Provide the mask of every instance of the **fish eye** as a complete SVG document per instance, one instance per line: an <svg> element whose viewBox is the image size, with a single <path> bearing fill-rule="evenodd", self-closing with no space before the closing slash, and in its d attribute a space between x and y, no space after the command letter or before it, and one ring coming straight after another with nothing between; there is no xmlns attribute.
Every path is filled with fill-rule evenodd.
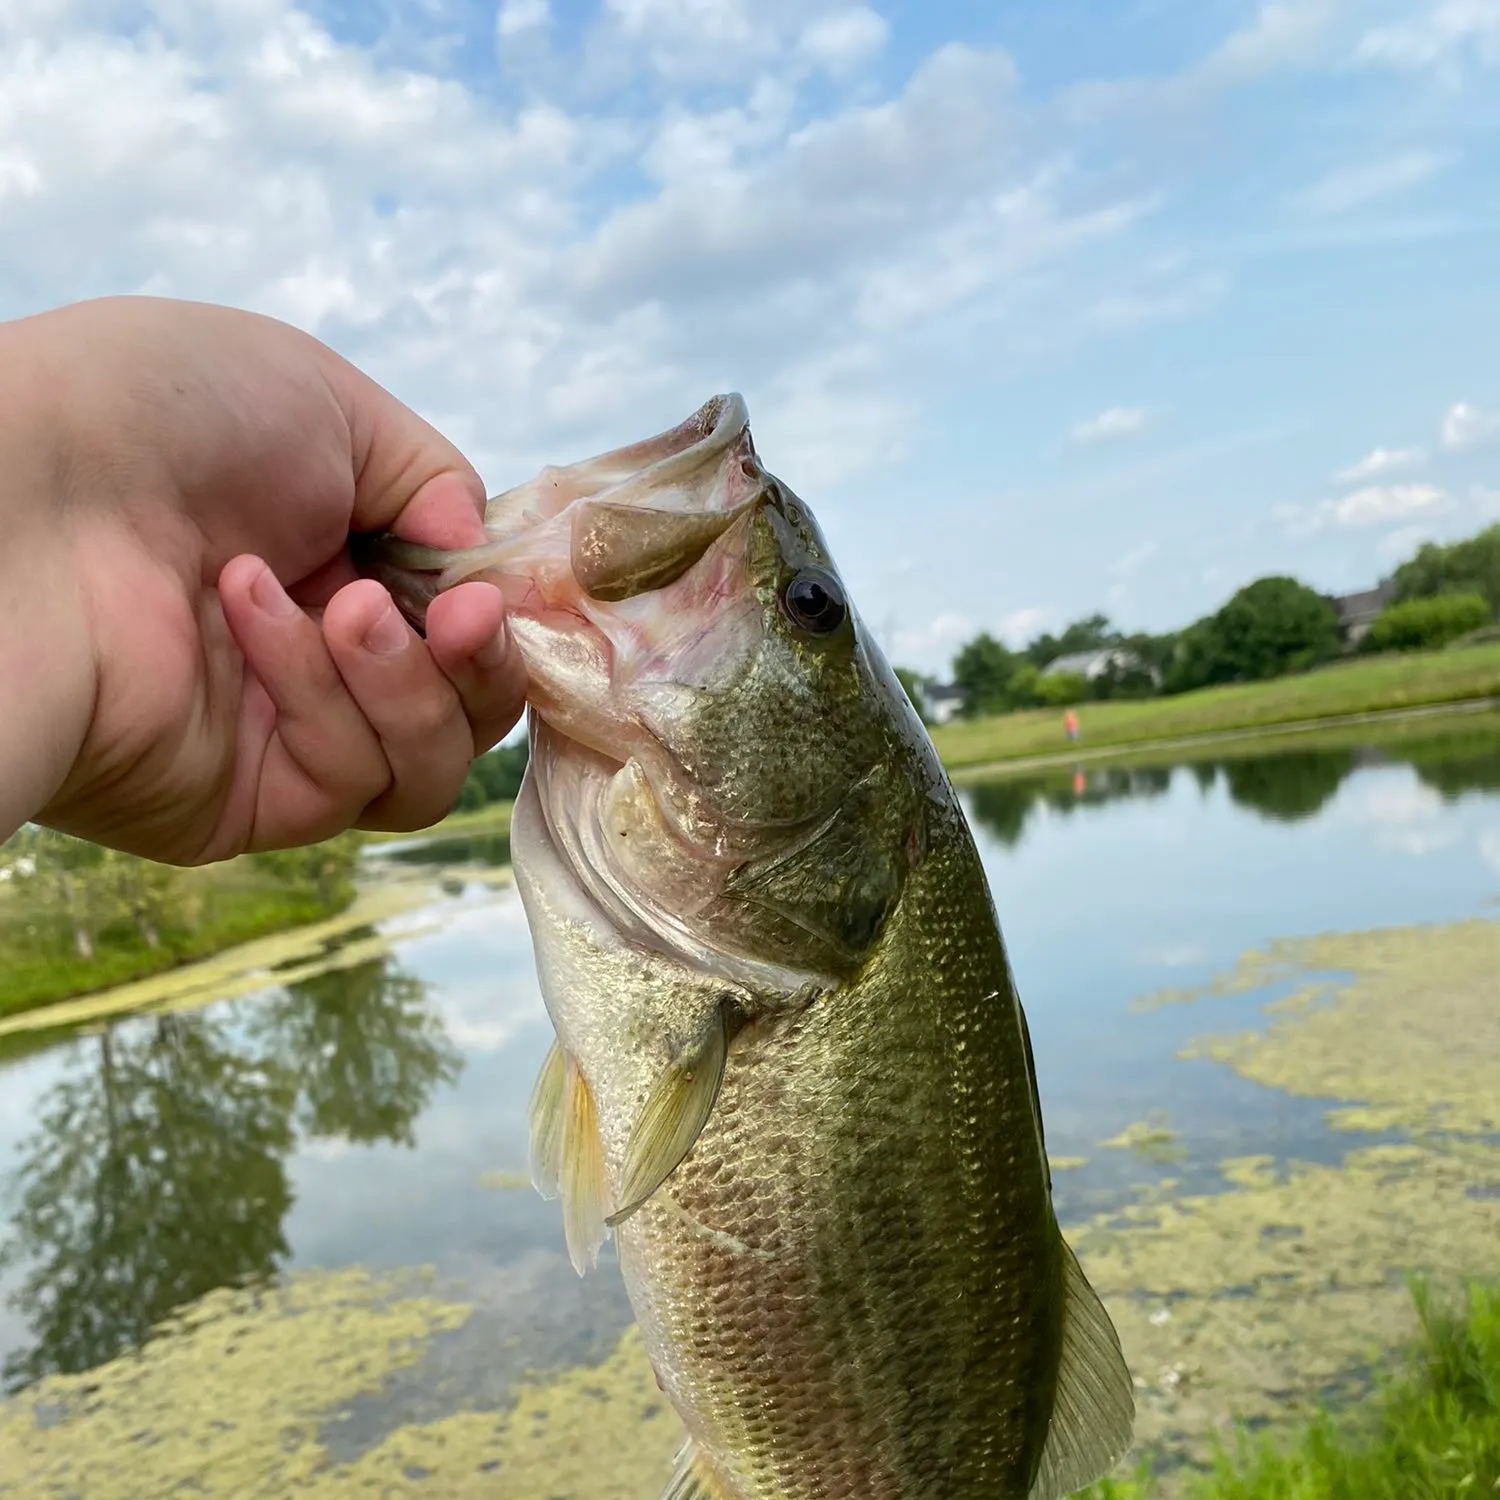
<svg viewBox="0 0 1500 1500"><path fill-rule="evenodd" d="M809 633L823 635L836 631L848 617L848 609L840 585L830 574L819 569L804 569L795 574L785 587L782 597L784 610L793 623Z"/></svg>

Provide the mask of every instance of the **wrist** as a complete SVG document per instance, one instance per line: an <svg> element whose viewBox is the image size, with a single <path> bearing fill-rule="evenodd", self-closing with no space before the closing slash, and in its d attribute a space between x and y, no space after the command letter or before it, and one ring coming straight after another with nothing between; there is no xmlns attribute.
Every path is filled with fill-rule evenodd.
<svg viewBox="0 0 1500 1500"><path fill-rule="evenodd" d="M0 324L0 839L37 814L65 782L89 729L97 676L81 582L74 567L71 540L77 520L64 492L71 463L57 385L58 369L44 329L45 317Z"/></svg>

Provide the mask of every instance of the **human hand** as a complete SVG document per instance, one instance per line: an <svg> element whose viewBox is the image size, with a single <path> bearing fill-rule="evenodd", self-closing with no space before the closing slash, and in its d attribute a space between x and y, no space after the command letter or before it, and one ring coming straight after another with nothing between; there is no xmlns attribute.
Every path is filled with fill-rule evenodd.
<svg viewBox="0 0 1500 1500"><path fill-rule="evenodd" d="M434 601L423 642L403 620L380 584L357 578L346 550L350 531L387 530L436 547L482 542L483 485L460 452L389 394L318 341L279 322L230 309L136 297L90 302L0 326L0 514L6 538L0 562L0 704L20 737L22 764L0 770L19 805L0 811L169 863L195 863L319 840L349 827L410 830L438 820L455 802L473 755L494 745L518 720L524 671L505 641L502 597L489 583L464 584Z"/></svg>

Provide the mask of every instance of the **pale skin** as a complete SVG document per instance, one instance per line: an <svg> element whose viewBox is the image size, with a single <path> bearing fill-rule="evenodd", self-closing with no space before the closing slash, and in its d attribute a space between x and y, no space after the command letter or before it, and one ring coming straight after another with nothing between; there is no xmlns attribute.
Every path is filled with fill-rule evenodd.
<svg viewBox="0 0 1500 1500"><path fill-rule="evenodd" d="M324 839L350 827L407 831L436 822L455 802L472 759L514 727L522 707L525 671L506 641L503 598L489 583L462 584L431 605L425 642L402 620L382 586L357 577L346 553L350 532L388 529L434 547L480 542L483 483L460 451L386 391L315 339L277 321L225 308L145 298L117 297L0 324L0 839L29 819L142 856L187 865Z"/></svg>

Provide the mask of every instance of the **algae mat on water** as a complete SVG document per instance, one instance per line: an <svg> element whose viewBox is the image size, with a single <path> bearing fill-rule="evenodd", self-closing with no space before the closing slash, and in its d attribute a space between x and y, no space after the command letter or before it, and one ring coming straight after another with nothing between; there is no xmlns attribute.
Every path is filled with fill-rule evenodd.
<svg viewBox="0 0 1500 1500"><path fill-rule="evenodd" d="M1500 924L1468 923L1312 940L1248 958L1216 992L1300 983L1299 1004L1276 1011L1269 1033L1200 1045L1193 1066L1230 1066L1267 1085L1368 1109L1410 1127L1407 1140L1352 1148L1339 1166L1281 1162L1269 1155L1224 1162L1224 1193L1177 1197L1167 1183L1069 1233L1117 1322L1139 1389L1138 1449L1159 1461L1200 1460L1230 1420L1283 1421L1324 1396L1360 1392L1372 1361L1415 1328L1401 1272L1419 1269L1454 1278L1500 1270L1500 1152L1491 1135L1492 1073ZM358 1271L301 1273L270 1293L217 1292L182 1316L144 1351L82 1376L52 1377L0 1408L0 1498L114 1500L176 1493L269 1500L279 1496L545 1500L656 1500L680 1435L634 1331L603 1362L515 1388L502 1411L455 1409L438 1420L394 1427L346 1462L335 1456L328 1438L351 1408L404 1372L419 1378L431 1349L471 1317L463 1302Z"/></svg>
<svg viewBox="0 0 1500 1500"><path fill-rule="evenodd" d="M521 1389L507 1411L462 1412L432 1423L395 1429L348 1464L335 1461L322 1437L353 1401L379 1392L391 1377L421 1364L434 1340L463 1326L471 1309L412 1284L415 1276L385 1277L350 1271L302 1273L270 1292L223 1291L210 1295L166 1328L143 1350L81 1376L51 1377L0 1408L0 1497L38 1500L128 1500L185 1493L217 1500L278 1500L291 1495L333 1500L440 1496L452 1500L653 1500L664 1483L683 1432L661 1397L633 1330L603 1364Z"/></svg>
<svg viewBox="0 0 1500 1500"><path fill-rule="evenodd" d="M1228 1192L1177 1197L1168 1183L1116 1215L1102 1217L1072 1233L1085 1265L1116 1319L1139 1390L1138 1447L1158 1458L1205 1458L1210 1436L1237 1418L1254 1424L1283 1420L1321 1399L1340 1400L1366 1388L1370 1363L1416 1332L1404 1272L1431 1272L1441 1280L1500 1273L1500 968L1500 922L1476 921L1280 942L1202 990L1152 998L1188 1001L1290 986L1291 995L1267 1003L1269 1030L1200 1040L1183 1054L1197 1065L1225 1065L1266 1087L1330 1101L1330 1124L1348 1131L1399 1131L1402 1141L1351 1148L1339 1166L1280 1161L1269 1155L1222 1163Z"/></svg>

